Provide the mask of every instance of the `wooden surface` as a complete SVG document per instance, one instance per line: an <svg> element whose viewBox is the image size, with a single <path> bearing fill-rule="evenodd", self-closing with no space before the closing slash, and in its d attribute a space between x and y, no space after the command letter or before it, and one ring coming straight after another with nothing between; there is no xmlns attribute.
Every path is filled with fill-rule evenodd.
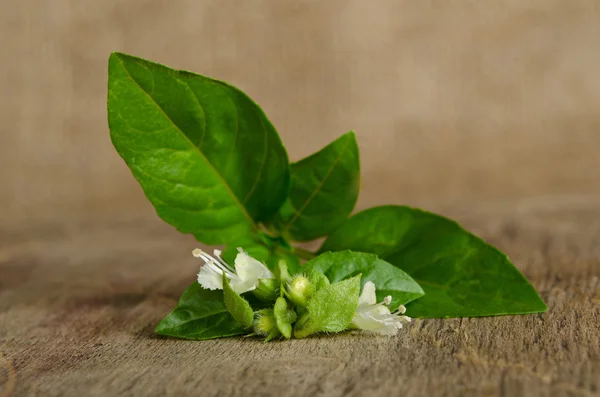
<svg viewBox="0 0 600 397"><path fill-rule="evenodd" d="M15 396L176 396L192 394L204 396L391 396L447 395L466 396L591 396L600 394L600 211L597 200L572 199L524 205L513 203L476 209L448 211L494 244L505 250L536 286L550 309L546 314L473 319L417 320L392 338L353 333L265 344L259 340L239 338L198 342L162 338L153 335L153 327L174 306L181 291L193 280L199 264L190 254L195 242L159 222L51 225L35 230L2 231L0 250L0 335L4 336L1 349L16 371Z"/></svg>
<svg viewBox="0 0 600 397"><path fill-rule="evenodd" d="M600 110L600 8L597 0L507 0L449 1L379 0L376 6L362 0L294 1L268 0L136 0L4 0L0 2L0 199L0 396L270 396L444 396L600 396ZM279 131L293 161L308 155L348 130L355 128L361 150L362 190L357 209L387 203L416 205L454 218L506 252L539 290L551 309L543 315L491 318L416 321L393 339L354 334L269 344L247 338L192 343L154 337L153 326L172 308L183 289L193 281L199 265L189 254L197 244L160 221L110 143L106 120L106 70L109 53L115 49L232 82L258 101Z"/></svg>

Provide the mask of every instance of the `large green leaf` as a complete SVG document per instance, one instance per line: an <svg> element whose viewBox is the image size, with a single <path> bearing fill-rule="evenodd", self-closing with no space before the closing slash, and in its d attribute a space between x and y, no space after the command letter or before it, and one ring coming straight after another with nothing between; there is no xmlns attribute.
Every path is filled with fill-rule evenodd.
<svg viewBox="0 0 600 397"><path fill-rule="evenodd" d="M373 253L407 272L424 288L425 296L409 305L407 314L413 317L452 317L534 313L545 311L547 307L529 282L514 266L506 255L477 237L461 228L457 223L429 212L402 206L384 206L368 209L352 217L326 240L321 248L322 252L348 249Z"/></svg>
<svg viewBox="0 0 600 397"><path fill-rule="evenodd" d="M219 290L212 291L201 287L198 283L194 283L184 291L175 309L164 318L156 328L155 332L161 335L198 340L218 338L243 334L244 330L241 324L232 317L225 306L223 292Z"/></svg>
<svg viewBox="0 0 600 397"><path fill-rule="evenodd" d="M273 222L274 226L285 237L295 241L308 241L326 235L340 226L353 210L358 197L360 180L359 161L359 151L354 132L348 132L316 153L291 165L291 193Z"/></svg>
<svg viewBox="0 0 600 397"><path fill-rule="evenodd" d="M249 233L255 229L255 223L271 217L285 201L289 186L289 170L287 154L276 131L257 104L237 89L223 82L185 71L179 71L141 59L114 52L109 59L108 116L112 142L127 164L161 217L182 232L194 234L199 240L209 244L226 243Z"/></svg>
<svg viewBox="0 0 600 397"><path fill-rule="evenodd" d="M306 272L313 270L323 273L332 283L349 278L358 274L362 274L361 283L361 289L367 281L371 281L375 284L377 297L380 302L388 295L392 297L391 307L395 307L412 301L424 295L423 289L405 272L385 261L380 259L376 255L362 252L341 251L325 253L312 260L305 265Z"/></svg>
<svg viewBox="0 0 600 397"><path fill-rule="evenodd" d="M340 332L348 328L356 311L360 290L360 274L351 278L328 285L315 292L308 303L306 314L298 320L294 329L294 336L298 338L302 338L314 333L323 332Z"/></svg>

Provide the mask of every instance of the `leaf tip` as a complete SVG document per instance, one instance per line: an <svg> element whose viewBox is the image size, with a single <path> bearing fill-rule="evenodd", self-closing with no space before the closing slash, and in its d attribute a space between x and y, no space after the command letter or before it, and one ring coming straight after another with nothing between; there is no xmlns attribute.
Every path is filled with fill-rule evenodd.
<svg viewBox="0 0 600 397"><path fill-rule="evenodd" d="M342 135L342 137L350 139L356 140L356 134L354 130L351 130Z"/></svg>
<svg viewBox="0 0 600 397"><path fill-rule="evenodd" d="M120 60L125 57L126 57L126 54L116 51L112 51L110 54L109 58L109 62L113 61Z"/></svg>

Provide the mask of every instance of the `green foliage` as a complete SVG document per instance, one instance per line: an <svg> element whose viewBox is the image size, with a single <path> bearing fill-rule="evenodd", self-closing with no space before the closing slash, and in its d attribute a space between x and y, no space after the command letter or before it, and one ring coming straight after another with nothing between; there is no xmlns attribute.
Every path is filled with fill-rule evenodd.
<svg viewBox="0 0 600 397"><path fill-rule="evenodd" d="M408 306L408 314L413 317L470 317L509 314L533 313L547 310L546 306L531 285L503 253L462 228L456 222L422 210L400 206L381 206L362 211L351 218L327 239L321 248L322 252L333 250L352 250L374 253L407 272L423 287L426 295Z"/></svg>
<svg viewBox="0 0 600 397"><path fill-rule="evenodd" d="M357 307L360 290L361 274L351 278L331 284L317 291L310 300L307 307L307 313L297 324L294 330L294 336L297 338L302 338L318 332L340 332L347 329L351 322Z"/></svg>
<svg viewBox="0 0 600 397"><path fill-rule="evenodd" d="M289 189L289 170L287 154L277 133L260 108L241 91L223 82L185 71L179 71L151 62L120 53L113 53L109 59L108 116L112 142L127 164L161 217L182 232L194 234L199 240L209 244L223 244L256 231L256 222L269 218L279 209L285 200Z"/></svg>
<svg viewBox="0 0 600 397"><path fill-rule="evenodd" d="M224 82L119 53L113 53L109 60L108 93L108 118L112 142L160 216L183 233L190 233L204 243L226 245L222 257L231 265L239 247L269 267L276 279L260 279L254 292L241 296L233 291L225 278L222 291L209 291L195 283L184 292L177 306L156 328L158 334L191 339L205 339L243 334L250 326L267 340L282 337L304 337L316 332L338 332L346 329L352 320L362 282L372 281L376 287L377 299L392 296L392 306L409 302L408 315L415 317L449 317L531 313L545 311L546 307L532 286L503 253L446 218L420 210L401 206L385 206L368 209L348 219L356 203L359 190L359 151L354 132L345 134L315 153L290 165L286 151L275 129L257 104L242 92ZM318 255L291 245L290 241L308 241L326 236ZM303 268L300 258L310 260Z"/></svg>
<svg viewBox="0 0 600 397"><path fill-rule="evenodd" d="M158 325L155 331L157 334L179 338L200 340L239 335L245 332L243 326L231 316L225 305L222 291L213 291L202 288L198 283L194 283L184 291L175 309L164 318Z"/></svg>
<svg viewBox="0 0 600 397"><path fill-rule="evenodd" d="M380 301L386 296L392 296L391 306L395 307L412 301L424 295L423 289L407 274L398 268L385 261L380 259L376 255L360 252L343 251L324 253L306 264L307 271L315 270L325 275L332 283L349 278L358 274L362 274L361 287L368 281L372 281L376 285L377 297Z"/></svg>
<svg viewBox="0 0 600 397"><path fill-rule="evenodd" d="M285 203L279 211L278 215L273 222L277 230L285 236L294 241L308 241L328 234L342 224L351 213L358 198L360 179L359 151L354 132L349 132L312 155L291 165L291 191Z"/></svg>

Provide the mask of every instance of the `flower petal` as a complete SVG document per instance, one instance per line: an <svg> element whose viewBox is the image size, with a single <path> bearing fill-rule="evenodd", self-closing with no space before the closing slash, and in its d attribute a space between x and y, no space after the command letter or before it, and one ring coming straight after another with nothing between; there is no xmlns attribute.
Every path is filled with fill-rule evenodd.
<svg viewBox="0 0 600 397"><path fill-rule="evenodd" d="M401 327L398 327L394 325L384 325L379 328L371 330L371 332L374 332L383 335L388 336L392 336L396 334Z"/></svg>
<svg viewBox="0 0 600 397"><path fill-rule="evenodd" d="M381 326L378 322L367 316L362 315L358 313L356 314L355 314L353 318L352 323L355 327L360 329L365 330L371 331L380 327Z"/></svg>
<svg viewBox="0 0 600 397"><path fill-rule="evenodd" d="M356 327L360 329L385 335L395 335L400 328L402 328L402 323L398 317L390 313L385 306L380 306L376 307L372 307L371 310L366 310L356 313L351 323Z"/></svg>
<svg viewBox="0 0 600 397"><path fill-rule="evenodd" d="M204 264L200 269L197 280L200 285L205 288L212 290L219 289L223 289L223 285L222 274L214 269L210 264Z"/></svg>
<svg viewBox="0 0 600 397"><path fill-rule="evenodd" d="M256 287L259 278L274 278L273 274L269 270L266 266L257 260L251 257L240 248L238 248L239 252L235 259L235 270L240 279L244 282L251 282Z"/></svg>
<svg viewBox="0 0 600 397"><path fill-rule="evenodd" d="M358 301L358 306L372 305L376 304L376 297L375 290L376 292L375 284L371 281L367 281L364 286L361 294Z"/></svg>
<svg viewBox="0 0 600 397"><path fill-rule="evenodd" d="M231 279L230 284L231 287L236 293L241 294L250 291L254 290L257 286L258 285L258 281L248 280L243 280L238 277L236 277Z"/></svg>

